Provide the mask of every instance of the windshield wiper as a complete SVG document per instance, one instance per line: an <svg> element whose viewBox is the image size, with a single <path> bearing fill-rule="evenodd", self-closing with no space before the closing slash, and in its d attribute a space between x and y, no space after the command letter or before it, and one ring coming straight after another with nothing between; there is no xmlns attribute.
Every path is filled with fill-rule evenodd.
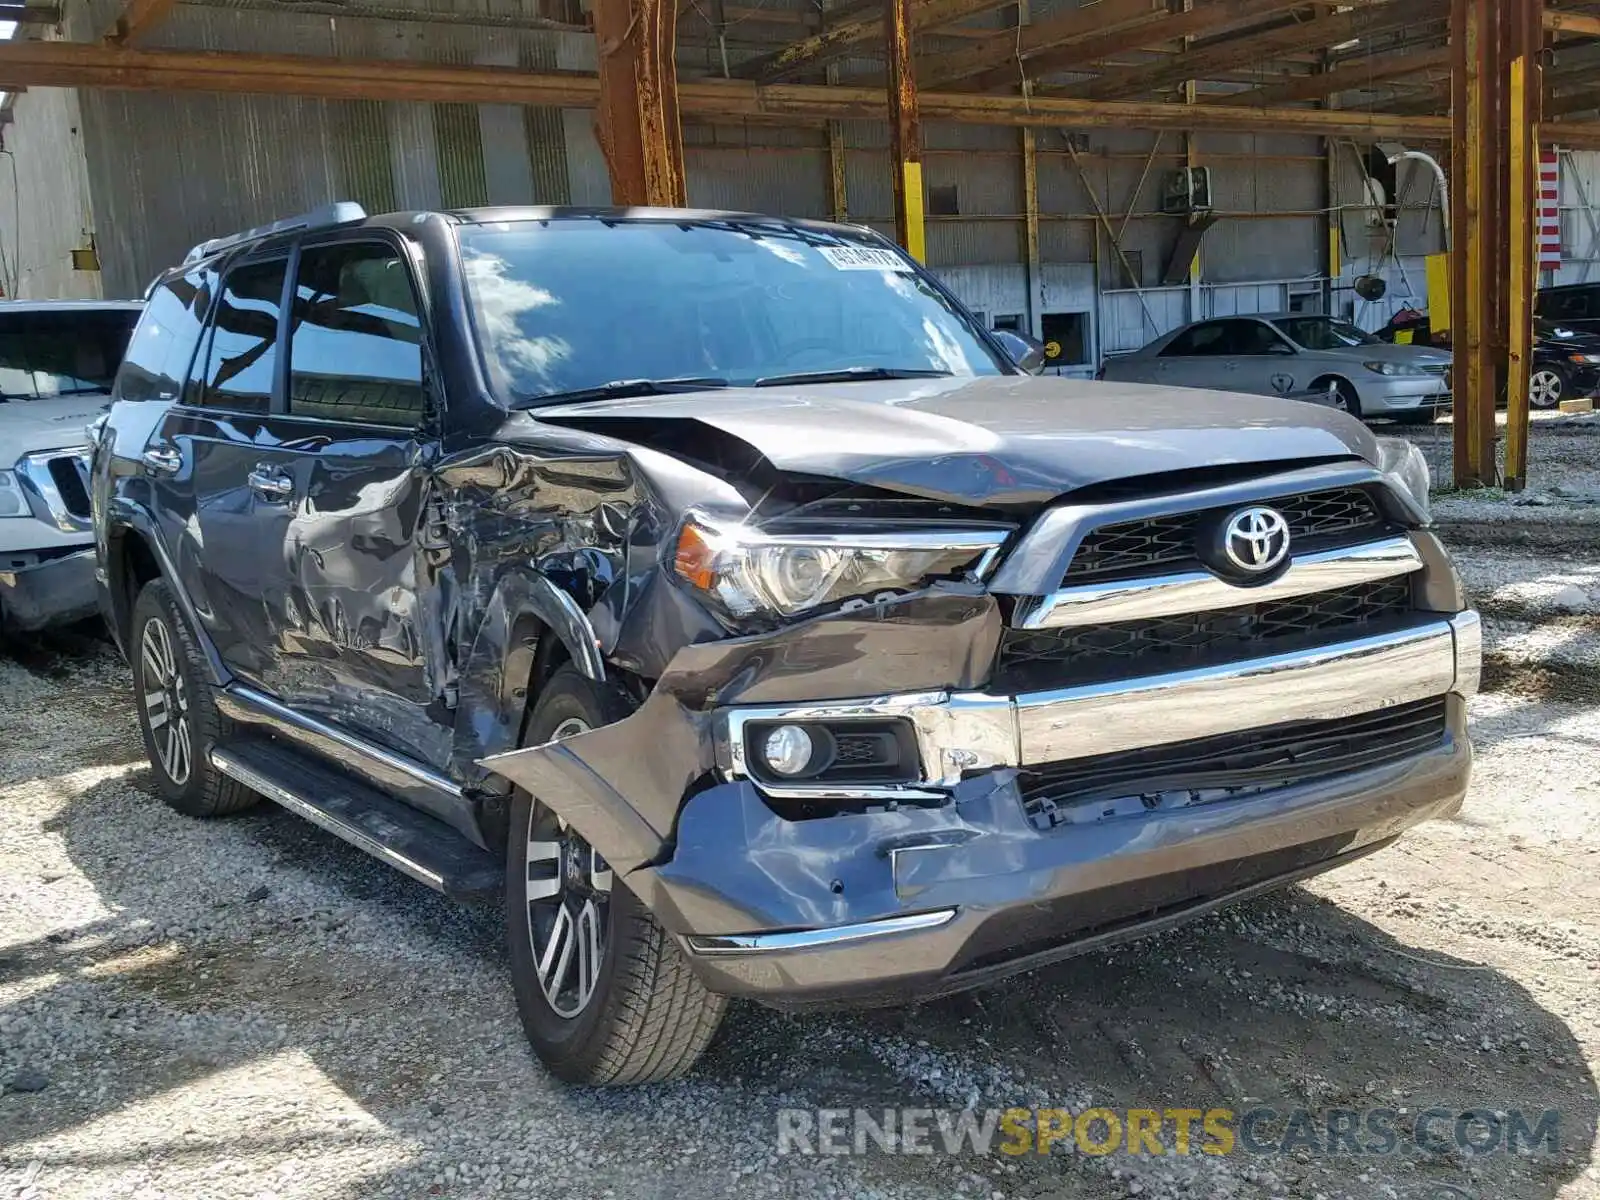
<svg viewBox="0 0 1600 1200"><path fill-rule="evenodd" d="M513 406L518 409L534 408L556 403L569 403L593 400L672 394L730 387L728 380L714 377L679 377L664 379L641 379L615 380L597 386L552 393L521 399Z"/></svg>
<svg viewBox="0 0 1600 1200"><path fill-rule="evenodd" d="M877 367L851 367L839 369L816 371L763 377L756 380L753 386L759 387L821 383L947 377L954 373L946 370L929 369Z"/></svg>

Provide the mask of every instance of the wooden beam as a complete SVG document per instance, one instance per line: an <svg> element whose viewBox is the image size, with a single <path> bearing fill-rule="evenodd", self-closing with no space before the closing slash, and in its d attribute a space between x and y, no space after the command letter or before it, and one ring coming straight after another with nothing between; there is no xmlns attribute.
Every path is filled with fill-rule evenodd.
<svg viewBox="0 0 1600 1200"><path fill-rule="evenodd" d="M1359 38L1367 38L1443 18L1448 12L1447 0L1391 0L1383 3L1311 21L1288 24L1244 36L1210 43L1174 57L1155 67L1137 66L1104 72L1098 79L1057 89L1051 92L1088 99L1116 99L1166 89L1189 79L1206 80L1218 73L1254 63L1265 63L1289 53L1324 48Z"/></svg>
<svg viewBox="0 0 1600 1200"><path fill-rule="evenodd" d="M1129 7L1114 7L1112 1L1070 10L1031 27L1021 40L1021 56L1029 80L1044 74L1104 60L1138 49L1153 47L1225 25L1275 15L1303 5L1303 0L1217 0L1203 7L1175 13L1145 5L1142 18L1132 19ZM971 69L965 51L944 57L938 67L930 67L929 86L939 86L970 78L972 87L984 89L1017 84L1022 71L1017 67L1018 45L1013 35L1002 35L1002 40L985 43L981 69Z"/></svg>
<svg viewBox="0 0 1600 1200"><path fill-rule="evenodd" d="M1508 349L1506 369L1507 412L1504 487L1511 492L1525 489L1528 473L1529 395L1533 339L1532 294L1538 280L1534 214L1538 183L1538 153L1537 130L1542 89L1539 58L1544 36L1540 19L1543 0L1510 0L1509 84L1506 109L1509 126L1507 165L1509 176L1507 216L1509 254L1505 298Z"/></svg>
<svg viewBox="0 0 1600 1200"><path fill-rule="evenodd" d="M1493 204L1489 186L1490 162L1484 143L1485 126L1493 110L1491 50L1493 21L1492 0L1452 0L1451 44L1455 55L1452 71L1451 185L1454 239L1451 276L1451 317L1454 354L1454 481L1457 486L1494 486L1494 381L1489 359L1487 298L1493 254L1486 205Z"/></svg>
<svg viewBox="0 0 1600 1200"><path fill-rule="evenodd" d="M924 56L918 62L919 79L930 87L948 85L999 66L1008 66L1008 81L1015 83L1020 76L1013 63L1046 49L1071 44L1121 30L1157 24L1168 16L1164 5L1155 0L1102 0L1095 4L1068 9L1039 22L987 35L984 41L948 54Z"/></svg>
<svg viewBox="0 0 1600 1200"><path fill-rule="evenodd" d="M868 43L876 43L883 35L883 19L877 15L865 15L860 18L839 23L812 36L741 64L735 73L738 77L766 82L781 80L839 58ZM983 12L1001 7L1009 0L911 0L911 28L920 34Z"/></svg>
<svg viewBox="0 0 1600 1200"><path fill-rule="evenodd" d="M1574 36L1600 37L1600 15L1595 15L1553 10L1548 10L1543 13L1542 26L1545 31L1559 35L1564 34Z"/></svg>
<svg viewBox="0 0 1600 1200"><path fill-rule="evenodd" d="M1410 54L1386 56L1344 64L1316 74L1292 77L1280 83L1266 85L1210 101L1228 105L1252 105L1265 107L1319 99L1366 88L1372 84L1449 66L1451 53L1447 45Z"/></svg>
<svg viewBox="0 0 1600 1200"><path fill-rule="evenodd" d="M1600 84L1589 83L1583 86L1559 88L1549 97L1544 106L1544 114L1548 117L1563 117L1572 113L1590 111L1600 107Z"/></svg>
<svg viewBox="0 0 1600 1200"><path fill-rule="evenodd" d="M887 99L894 209L897 240L917 261L926 261L922 155L917 85L912 47L912 0L886 0L883 16L888 74Z"/></svg>
<svg viewBox="0 0 1600 1200"><path fill-rule="evenodd" d="M60 5L39 5L23 3L19 1L14 3L0 3L0 21L10 21L25 25L58 25L62 19L62 11Z"/></svg>
<svg viewBox="0 0 1600 1200"><path fill-rule="evenodd" d="M73 42L0 41L0 88L31 85L143 91L261 94L341 99L508 104L577 109L595 109L600 95L598 76L584 73L532 73L513 68L432 64L409 61L195 51L133 50ZM1345 110L1235 108L1209 105L1181 106L1155 102L1092 102L1068 98L925 92L918 97L921 119L1011 127L1290 132L1375 139L1440 140L1450 136L1448 119ZM883 89L846 86L794 85L759 86L743 80L681 80L677 94L682 114L710 121L756 120L790 124L842 120L884 120L888 113Z"/></svg>
<svg viewBox="0 0 1600 1200"><path fill-rule="evenodd" d="M681 207L687 202L675 59L677 0L597 0L594 10L599 89L596 126L597 141L608 166L614 205Z"/></svg>
<svg viewBox="0 0 1600 1200"><path fill-rule="evenodd" d="M1600 121L1562 121L1545 121L1540 125L1539 134L1541 144L1581 149L1600 149Z"/></svg>
<svg viewBox="0 0 1600 1200"><path fill-rule="evenodd" d="M126 0L125 4L103 38L106 42L117 45L127 45L165 20L175 6L177 0Z"/></svg>

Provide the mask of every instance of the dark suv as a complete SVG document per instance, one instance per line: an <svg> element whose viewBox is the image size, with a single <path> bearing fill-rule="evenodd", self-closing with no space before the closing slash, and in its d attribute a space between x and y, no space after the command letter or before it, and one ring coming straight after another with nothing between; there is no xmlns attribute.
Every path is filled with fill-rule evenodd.
<svg viewBox="0 0 1600 1200"><path fill-rule="evenodd" d="M450 895L503 894L513 981L529 1040L562 1078L611 1083L667 1078L692 1064L735 994L782 1006L902 1002L955 991L1171 923L1374 851L1413 823L1457 809L1469 775L1464 703L1478 683L1478 623L1428 522L1426 466L1415 451L1330 410L1270 398L1034 378L929 273L863 228L716 212L511 209L366 217L346 206L199 247L153 288L95 453L93 487L106 613L134 669L140 720L160 793L180 812L209 817L269 798Z"/></svg>

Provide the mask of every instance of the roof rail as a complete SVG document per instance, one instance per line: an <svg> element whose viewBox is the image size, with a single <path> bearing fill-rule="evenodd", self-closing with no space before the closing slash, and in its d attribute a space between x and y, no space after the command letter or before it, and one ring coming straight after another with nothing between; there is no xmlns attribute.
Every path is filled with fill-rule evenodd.
<svg viewBox="0 0 1600 1200"><path fill-rule="evenodd" d="M193 247L183 260L186 266L228 248L280 233L329 227L364 220L367 214L359 203L342 201L328 204L300 215L283 219L238 233L205 241Z"/></svg>

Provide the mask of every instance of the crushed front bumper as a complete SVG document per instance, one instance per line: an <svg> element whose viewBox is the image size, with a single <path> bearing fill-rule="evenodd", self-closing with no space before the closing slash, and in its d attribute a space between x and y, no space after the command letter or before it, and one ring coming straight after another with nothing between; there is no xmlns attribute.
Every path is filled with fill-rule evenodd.
<svg viewBox="0 0 1600 1200"><path fill-rule="evenodd" d="M1018 696L993 696L960 683L961 668L982 675L1000 622L990 597L932 596L908 606L905 623L864 618L738 642L688 647L637 714L610 727L489 761L495 770L555 807L587 837L682 945L709 988L779 1005L893 1003L954 991L1192 916L1225 901L1314 873L1380 846L1411 825L1458 809L1471 770L1463 701L1478 688L1480 629L1474 613L1426 619L1403 631L1216 667ZM1436 742L1401 759L1204 803L1093 818L1046 830L1029 820L1020 783L1028 767L1301 722L1331 721L1425 700L1443 701L1443 726ZM785 819L741 759L743 723L804 713L808 718L897 715L913 722L925 774L919 789L938 801L895 802L889 794L818 819ZM915 680L921 670L956 671L957 687L852 700L812 700L817 679ZM867 652L917 628L937 663Z"/></svg>
<svg viewBox="0 0 1600 1200"><path fill-rule="evenodd" d="M0 554L0 629L34 631L49 626L69 624L95 616L99 610L95 573L95 555L93 546L67 554L9 568L3 565L4 556Z"/></svg>

